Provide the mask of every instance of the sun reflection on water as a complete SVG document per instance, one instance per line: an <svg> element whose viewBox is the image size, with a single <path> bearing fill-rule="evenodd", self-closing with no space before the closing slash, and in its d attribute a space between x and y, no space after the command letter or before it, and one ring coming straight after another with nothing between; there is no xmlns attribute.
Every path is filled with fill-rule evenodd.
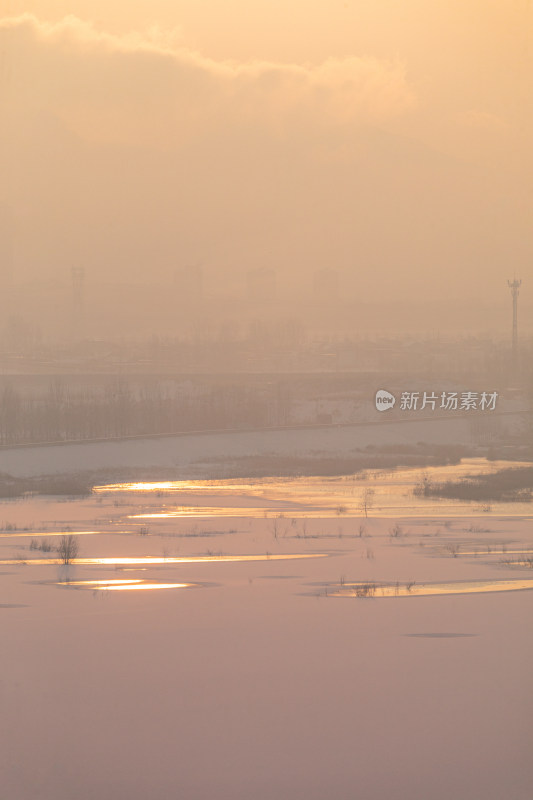
<svg viewBox="0 0 533 800"><path fill-rule="evenodd" d="M133 516L134 519L158 519L193 516L198 517L257 517L284 513L294 517L305 515L314 517L331 516L341 512L344 517L361 517L361 498L365 488L372 488L373 494L372 510L374 516L388 517L425 516L429 513L451 517L489 517L503 512L508 516L532 515L532 504L518 502L508 503L494 502L489 507L470 501L447 500L414 496L413 491L420 482L423 472L435 482L460 480L466 477L488 474L500 469L525 465L513 462L489 462L482 458L461 460L459 464L382 470L368 470L351 475L336 476L272 477L254 479L194 480L128 482L96 486L93 490L96 494L120 494L159 495L173 499L178 493L189 497L184 504ZM242 503L242 498L254 499L253 507L246 508ZM190 495L201 497L200 505L191 505ZM221 504L221 497L228 498L228 504Z"/></svg>
<svg viewBox="0 0 533 800"><path fill-rule="evenodd" d="M37 538L60 537L71 535L79 536L92 535L107 533L107 531L101 530L98 531L94 530L89 531L67 531L69 532L61 531L24 531L4 532L0 533L0 538ZM127 533L127 530L122 532Z"/></svg>
<svg viewBox="0 0 533 800"><path fill-rule="evenodd" d="M208 555L204 556L164 557L149 556L141 557L113 557L91 558L75 558L71 560L72 565L150 565L220 563L290 560L320 558L328 557L326 553L288 554L272 554L268 553L260 555ZM62 559L54 558L37 558L33 559L14 559L0 560L0 565L14 565L18 564L33 565L63 565Z"/></svg>
<svg viewBox="0 0 533 800"><path fill-rule="evenodd" d="M398 583L353 582L338 584L330 584L323 594L329 597L339 597L362 598L398 597L430 596L527 590L533 589L533 579L526 580L506 580L466 581L435 583Z"/></svg>
<svg viewBox="0 0 533 800"><path fill-rule="evenodd" d="M89 589L101 591L110 591L153 590L177 588L191 588L196 584L184 583L172 583L150 582L141 579L121 580L117 579L115 580L96 580L74 581L65 581L57 582L56 585L70 588L81 589Z"/></svg>

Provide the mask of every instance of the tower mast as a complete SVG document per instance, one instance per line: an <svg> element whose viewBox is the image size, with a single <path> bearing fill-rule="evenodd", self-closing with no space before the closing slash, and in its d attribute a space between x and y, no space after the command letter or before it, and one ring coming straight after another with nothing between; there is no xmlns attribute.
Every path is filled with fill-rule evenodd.
<svg viewBox="0 0 533 800"><path fill-rule="evenodd" d="M508 285L511 291L513 302L512 342L512 353L514 366L516 366L518 357L518 299L520 288L522 281L516 278L511 281L508 279Z"/></svg>

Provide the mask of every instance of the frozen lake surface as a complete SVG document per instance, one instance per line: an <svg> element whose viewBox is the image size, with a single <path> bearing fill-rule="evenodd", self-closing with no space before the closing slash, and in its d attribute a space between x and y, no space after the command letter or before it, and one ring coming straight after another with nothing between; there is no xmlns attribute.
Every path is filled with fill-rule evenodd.
<svg viewBox="0 0 533 800"><path fill-rule="evenodd" d="M330 795L340 800L396 798L400 800L530 800L533 771L531 763L533 555L532 507L527 504L478 504L415 498L411 491L420 479L420 469L355 477L169 482L101 486L83 499L32 498L0 505L1 731L2 796L10 800L109 800L141 798L318 800ZM499 465L470 461L455 467L426 470L435 481L493 469ZM64 532L76 534L80 552L72 565L61 565L55 548Z"/></svg>

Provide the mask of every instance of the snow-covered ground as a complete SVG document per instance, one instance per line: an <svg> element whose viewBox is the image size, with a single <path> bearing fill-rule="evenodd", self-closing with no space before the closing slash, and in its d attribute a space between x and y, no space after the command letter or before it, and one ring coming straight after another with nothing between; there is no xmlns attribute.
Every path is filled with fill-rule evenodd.
<svg viewBox="0 0 533 800"><path fill-rule="evenodd" d="M363 800L530 800L533 773L530 755L533 592L517 588L533 585L531 516L498 506L484 513L447 504L410 513L406 499L407 483L388 474L353 482L341 478L187 483L150 487L118 486L75 501L37 498L2 503L0 508L1 736L2 797L12 800L232 799ZM54 545L64 530L79 531L79 562L67 567L54 563L57 554L29 548L47 540ZM375 503L366 519L356 501L369 487L375 490ZM367 591L372 586L391 586L389 597Z"/></svg>

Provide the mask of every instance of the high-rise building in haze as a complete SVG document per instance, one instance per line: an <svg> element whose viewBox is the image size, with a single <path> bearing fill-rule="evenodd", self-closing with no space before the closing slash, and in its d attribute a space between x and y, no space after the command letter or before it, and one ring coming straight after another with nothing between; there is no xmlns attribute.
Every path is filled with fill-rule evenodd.
<svg viewBox="0 0 533 800"><path fill-rule="evenodd" d="M313 293L316 300L321 303L325 301L333 302L339 300L340 284L339 272L331 267L327 267L316 271L313 276Z"/></svg>
<svg viewBox="0 0 533 800"><path fill-rule="evenodd" d="M247 292L248 300L252 302L259 303L271 302L275 300L277 295L277 286L276 273L273 269L267 268L258 268L247 272Z"/></svg>
<svg viewBox="0 0 533 800"><path fill-rule="evenodd" d="M13 280L14 243L13 220L13 212L11 207L4 203L0 203L0 273L2 277L2 285L4 289L11 287Z"/></svg>
<svg viewBox="0 0 533 800"><path fill-rule="evenodd" d="M71 267L71 289L72 293L71 300L71 333L73 341L79 341L85 338L85 271L83 267L77 266Z"/></svg>
<svg viewBox="0 0 533 800"><path fill-rule="evenodd" d="M177 290L178 298L189 302L193 302L201 300L204 294L204 282L203 269L201 265L195 265L177 269L174 274L174 284Z"/></svg>

